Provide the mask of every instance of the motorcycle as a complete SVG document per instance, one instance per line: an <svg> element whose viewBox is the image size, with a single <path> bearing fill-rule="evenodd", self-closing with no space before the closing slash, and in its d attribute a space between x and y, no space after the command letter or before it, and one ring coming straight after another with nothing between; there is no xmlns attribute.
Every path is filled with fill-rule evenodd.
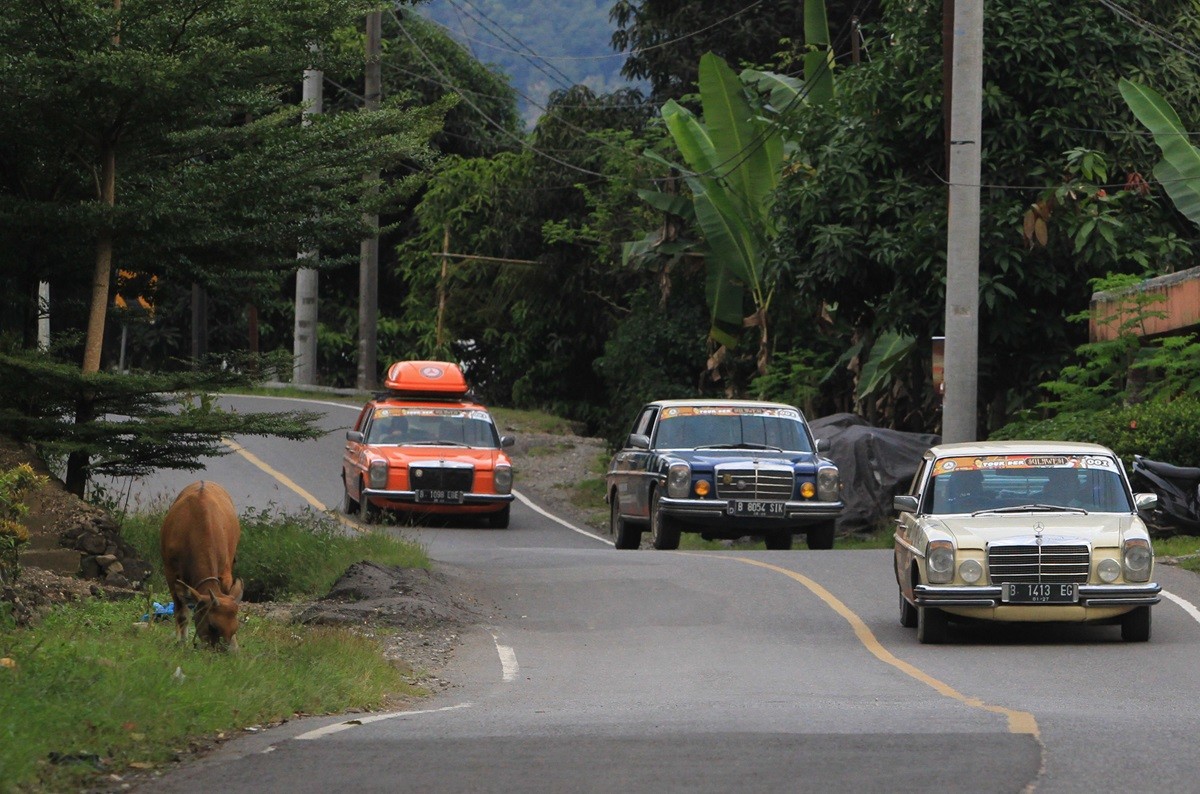
<svg viewBox="0 0 1200 794"><path fill-rule="evenodd" d="M1154 492L1157 496L1157 506L1147 515L1143 516L1149 528L1156 533L1168 536L1177 534L1200 535L1200 467L1182 467L1148 459L1135 454L1130 482L1134 492Z"/></svg>

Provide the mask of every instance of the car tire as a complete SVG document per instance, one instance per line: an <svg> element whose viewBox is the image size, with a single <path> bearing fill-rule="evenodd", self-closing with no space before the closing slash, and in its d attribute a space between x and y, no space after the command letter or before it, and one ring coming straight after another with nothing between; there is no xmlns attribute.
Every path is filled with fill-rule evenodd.
<svg viewBox="0 0 1200 794"><path fill-rule="evenodd" d="M653 545L656 550L674 550L679 548L681 532L678 522L670 516L664 515L661 508L661 500L660 491L655 490L651 498L650 515L650 522Z"/></svg>
<svg viewBox="0 0 1200 794"><path fill-rule="evenodd" d="M793 546L793 536L791 531L778 531L766 534L764 537L764 543L767 550L790 550Z"/></svg>
<svg viewBox="0 0 1200 794"><path fill-rule="evenodd" d="M610 501L610 530L612 534L615 548L623 550L632 550L640 547L642 532L632 527L620 513L620 506L619 499L614 491Z"/></svg>
<svg viewBox="0 0 1200 794"><path fill-rule="evenodd" d="M360 505L358 501L353 499L350 495L348 488L345 483L345 478L343 474L342 484L344 493L341 507L343 514L352 515L358 513L360 509Z"/></svg>
<svg viewBox="0 0 1200 794"><path fill-rule="evenodd" d="M1120 620L1122 641L1131 642L1145 642L1150 639L1151 629L1151 606L1141 606L1123 615Z"/></svg>
<svg viewBox="0 0 1200 794"><path fill-rule="evenodd" d="M918 627L918 609L905 598L902 589L899 592L899 617L900 625L905 628L914 628Z"/></svg>
<svg viewBox="0 0 1200 794"><path fill-rule="evenodd" d="M487 519L488 525L493 528L502 529L508 529L510 522L511 505L506 504L501 510L488 514Z"/></svg>
<svg viewBox="0 0 1200 794"><path fill-rule="evenodd" d="M381 517L381 509L365 497L361 497L360 508L362 522L366 524L374 524L378 523Z"/></svg>
<svg viewBox="0 0 1200 794"><path fill-rule="evenodd" d="M917 607L917 640L922 644L940 644L946 641L948 633L948 620L945 612L939 609L931 607Z"/></svg>
<svg viewBox="0 0 1200 794"><path fill-rule="evenodd" d="M806 540L807 545L810 550L828 550L833 549L834 545L835 526L834 522L830 521L820 524L814 525L807 531Z"/></svg>

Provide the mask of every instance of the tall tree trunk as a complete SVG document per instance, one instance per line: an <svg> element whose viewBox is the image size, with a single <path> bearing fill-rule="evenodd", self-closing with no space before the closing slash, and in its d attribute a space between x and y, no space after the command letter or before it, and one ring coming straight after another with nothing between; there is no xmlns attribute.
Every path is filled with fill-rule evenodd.
<svg viewBox="0 0 1200 794"><path fill-rule="evenodd" d="M113 233L107 222L98 233L95 249L95 263L92 284L92 293L82 369L84 373L98 372L100 367L111 278L113 254ZM115 205L115 143L109 142L104 144L101 155L100 196L101 203L111 210Z"/></svg>

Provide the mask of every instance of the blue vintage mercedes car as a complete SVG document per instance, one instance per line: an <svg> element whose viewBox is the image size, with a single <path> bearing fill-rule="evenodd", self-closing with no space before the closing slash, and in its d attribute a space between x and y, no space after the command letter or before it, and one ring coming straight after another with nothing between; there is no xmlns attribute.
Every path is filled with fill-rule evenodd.
<svg viewBox="0 0 1200 794"><path fill-rule="evenodd" d="M611 460L606 476L606 492L610 510L610 527L617 549L638 549L644 531L650 531L655 549L678 549L682 532L696 532L709 539L762 535L768 549L791 549L795 534L805 534L809 549L832 549L835 520L843 508L839 472L834 464L823 457L800 410L780 403L733 400L665 400L649 403L641 409L623 447Z"/></svg>

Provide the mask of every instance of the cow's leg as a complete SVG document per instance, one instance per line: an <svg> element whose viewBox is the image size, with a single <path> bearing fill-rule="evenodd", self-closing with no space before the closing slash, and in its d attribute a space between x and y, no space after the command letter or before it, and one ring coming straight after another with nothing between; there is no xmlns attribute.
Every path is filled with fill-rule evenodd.
<svg viewBox="0 0 1200 794"><path fill-rule="evenodd" d="M175 626L178 641L182 644L186 643L187 626L189 618L189 611L186 600L172 592L174 608Z"/></svg>

